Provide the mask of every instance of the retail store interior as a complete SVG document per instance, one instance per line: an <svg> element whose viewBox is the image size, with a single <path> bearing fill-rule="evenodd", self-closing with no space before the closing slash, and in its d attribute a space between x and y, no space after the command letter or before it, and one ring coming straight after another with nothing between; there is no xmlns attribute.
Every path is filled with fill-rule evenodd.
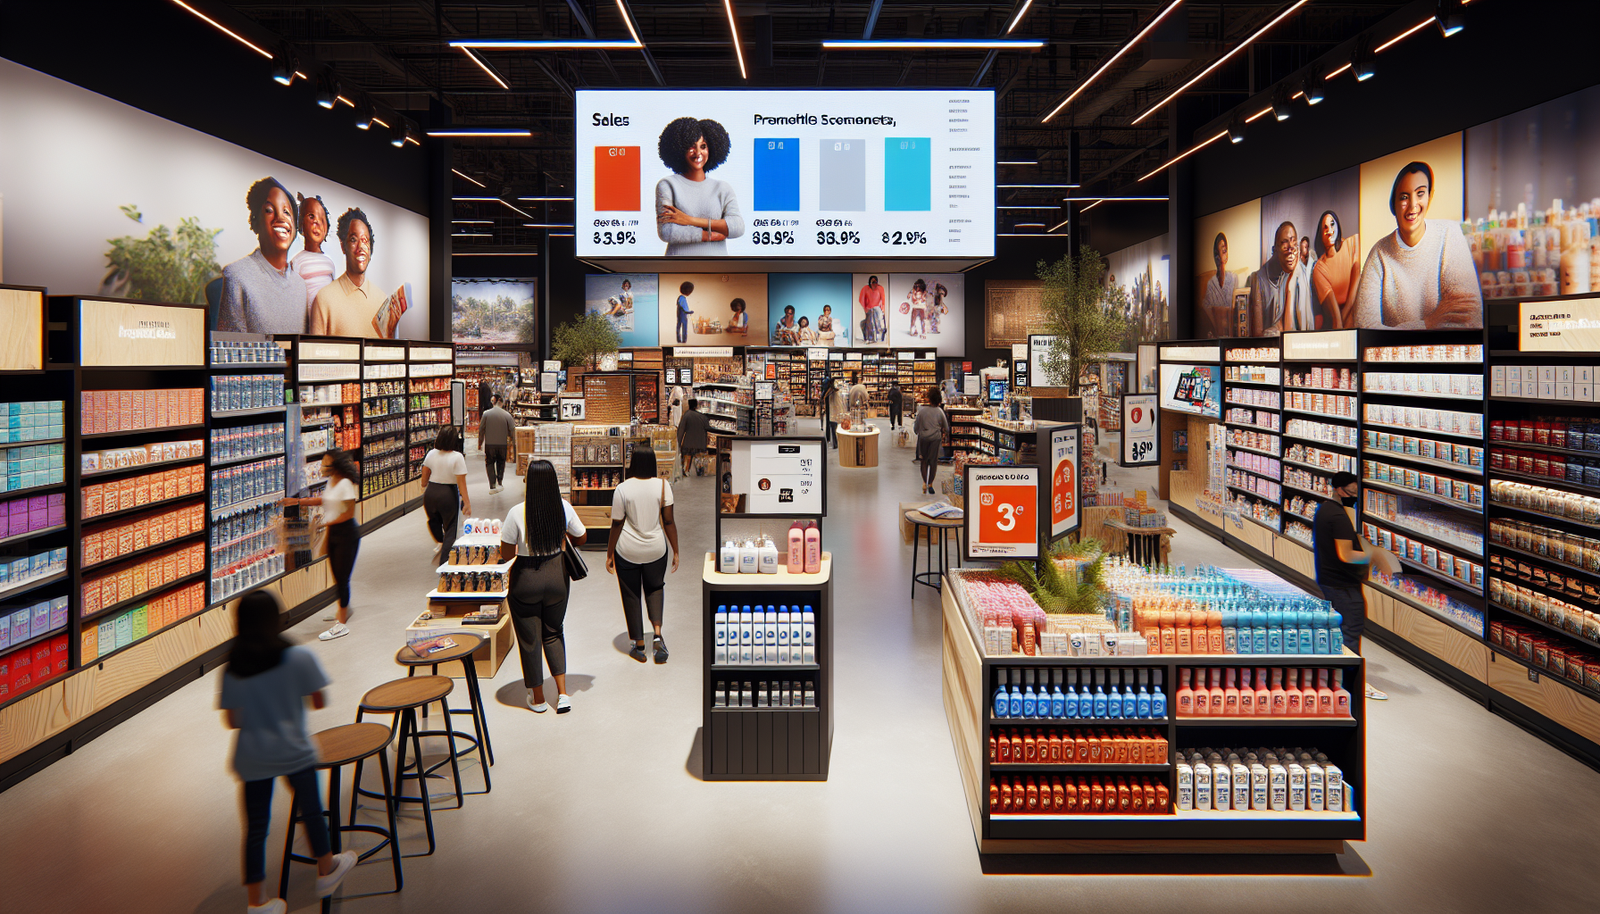
<svg viewBox="0 0 1600 914"><path fill-rule="evenodd" d="M456 2L100 1L0 6L0 878L0 912L910 911L1179 910L1582 912L1600 896L1592 823L1600 818L1600 260L1600 81L1589 66L1548 64L1537 79L1469 77L1514 46L1587 61L1600 5L1560 2L1536 18L1504 0L887 3Z"/></svg>

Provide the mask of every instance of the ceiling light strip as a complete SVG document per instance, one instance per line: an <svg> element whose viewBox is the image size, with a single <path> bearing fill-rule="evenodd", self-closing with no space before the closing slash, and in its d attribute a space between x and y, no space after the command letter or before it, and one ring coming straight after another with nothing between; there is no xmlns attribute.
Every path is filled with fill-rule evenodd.
<svg viewBox="0 0 1600 914"><path fill-rule="evenodd" d="M1284 10L1246 39L1227 53L1204 69L1166 97L1133 120L1132 124L1137 125L1249 46L1261 36L1306 4L1310 0L1296 0L1293 4Z"/></svg>
<svg viewBox="0 0 1600 914"><path fill-rule="evenodd" d="M737 23L731 0L723 0L724 6L741 75L741 78L748 80L748 73L743 55L741 42L737 27Z"/></svg>
<svg viewBox="0 0 1600 914"><path fill-rule="evenodd" d="M1381 53L1388 48L1399 42L1420 30L1432 25L1435 21L1434 16L1429 18L1417 24L1384 43L1374 49L1374 53Z"/></svg>
<svg viewBox="0 0 1600 914"><path fill-rule="evenodd" d="M273 60L273 54L252 42L238 33L228 28L183 0L173 0L174 3L215 28L269 60Z"/></svg>
<svg viewBox="0 0 1600 914"><path fill-rule="evenodd" d="M1229 135L1228 130L1223 130L1147 173L1139 178L1141 182L1165 170L1213 143Z"/></svg>
<svg viewBox="0 0 1600 914"><path fill-rule="evenodd" d="M472 50L632 50L641 48L642 44L636 40L630 41L606 39L558 39L544 40L473 40L453 41L448 43L450 47Z"/></svg>
<svg viewBox="0 0 1600 914"><path fill-rule="evenodd" d="M461 49L466 56L470 59L487 75L497 84L503 89L509 90L510 86L506 81L469 47L462 47Z"/></svg>
<svg viewBox="0 0 1600 914"><path fill-rule="evenodd" d="M531 130L524 128L467 127L443 128L427 131L428 136L438 138L486 137L532 137Z"/></svg>
<svg viewBox="0 0 1600 914"><path fill-rule="evenodd" d="M864 39L824 40L820 46L828 50L1039 50L1047 44L1042 40L980 39L910 40L896 39L882 40Z"/></svg>
<svg viewBox="0 0 1600 914"><path fill-rule="evenodd" d="M1026 15L1031 7L1033 0L1025 0L1006 30L1006 34L1010 34L1020 23Z"/></svg>
<svg viewBox="0 0 1600 914"><path fill-rule="evenodd" d="M458 176L482 188L486 188L487 186L457 169L451 168L452 172Z"/></svg>
<svg viewBox="0 0 1600 914"><path fill-rule="evenodd" d="M1184 0L1175 0L1153 18L1132 38L1103 63L1094 73L1045 116L1041 119L1041 123L1048 122L1068 105L1114 64L1169 14L1181 4Z"/></svg>

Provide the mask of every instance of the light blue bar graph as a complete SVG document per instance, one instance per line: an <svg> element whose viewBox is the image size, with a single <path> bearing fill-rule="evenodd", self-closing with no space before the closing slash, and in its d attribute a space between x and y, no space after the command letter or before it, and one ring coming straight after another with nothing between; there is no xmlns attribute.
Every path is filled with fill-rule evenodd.
<svg viewBox="0 0 1600 914"><path fill-rule="evenodd" d="M926 137L886 137L885 141L884 166L884 211L931 211L931 139Z"/></svg>

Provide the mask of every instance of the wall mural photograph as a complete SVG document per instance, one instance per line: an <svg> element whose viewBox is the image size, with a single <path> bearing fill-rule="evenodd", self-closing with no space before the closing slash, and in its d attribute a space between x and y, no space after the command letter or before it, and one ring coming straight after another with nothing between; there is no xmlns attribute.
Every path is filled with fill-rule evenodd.
<svg viewBox="0 0 1600 914"><path fill-rule="evenodd" d="M1107 255L1106 283L1108 287L1120 287L1126 294L1130 309L1128 316L1131 328L1129 352L1140 342L1168 339L1172 337L1172 314L1166 291L1170 288L1170 257L1167 234Z"/></svg>
<svg viewBox="0 0 1600 914"><path fill-rule="evenodd" d="M764 345L768 323L768 275L763 274L660 273L658 277L660 305L657 309L660 345L705 345L728 346Z"/></svg>
<svg viewBox="0 0 1600 914"><path fill-rule="evenodd" d="M771 317L770 346L821 346L842 348L851 346L850 307L852 284L850 274L817 273L773 273L768 275L768 289Z"/></svg>
<svg viewBox="0 0 1600 914"><path fill-rule="evenodd" d="M452 340L458 343L535 343L535 318L536 284L534 280L457 280L452 281Z"/></svg>
<svg viewBox="0 0 1600 914"><path fill-rule="evenodd" d="M623 347L655 347L660 342L658 276L653 273L588 274L585 285L585 309L587 313L604 315L620 334Z"/></svg>
<svg viewBox="0 0 1600 914"><path fill-rule="evenodd" d="M1197 292L1194 333L1197 338L1218 338L1268 335L1263 328L1251 333L1251 290L1260 251L1260 200L1253 200L1196 220L1194 238L1195 288Z"/></svg>
<svg viewBox="0 0 1600 914"><path fill-rule="evenodd" d="M1273 326L1283 331L1337 329L1355 327L1354 298L1360 275L1360 169L1350 168L1262 198L1258 280L1254 285L1253 316L1258 314L1262 326Z"/></svg>
<svg viewBox="0 0 1600 914"><path fill-rule="evenodd" d="M937 348L941 353L956 354L964 352L964 323L965 275L960 273L894 273L889 276L888 310L889 344L895 348Z"/></svg>

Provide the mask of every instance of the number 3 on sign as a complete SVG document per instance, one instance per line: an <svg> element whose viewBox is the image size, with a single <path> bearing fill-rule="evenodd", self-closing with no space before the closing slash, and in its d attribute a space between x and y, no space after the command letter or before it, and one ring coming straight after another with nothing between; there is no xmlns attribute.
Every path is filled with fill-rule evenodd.
<svg viewBox="0 0 1600 914"><path fill-rule="evenodd" d="M1031 486L1002 486L984 486L979 498L979 541L987 543L1030 543L1038 539L1037 523L1033 515L1038 490Z"/></svg>

